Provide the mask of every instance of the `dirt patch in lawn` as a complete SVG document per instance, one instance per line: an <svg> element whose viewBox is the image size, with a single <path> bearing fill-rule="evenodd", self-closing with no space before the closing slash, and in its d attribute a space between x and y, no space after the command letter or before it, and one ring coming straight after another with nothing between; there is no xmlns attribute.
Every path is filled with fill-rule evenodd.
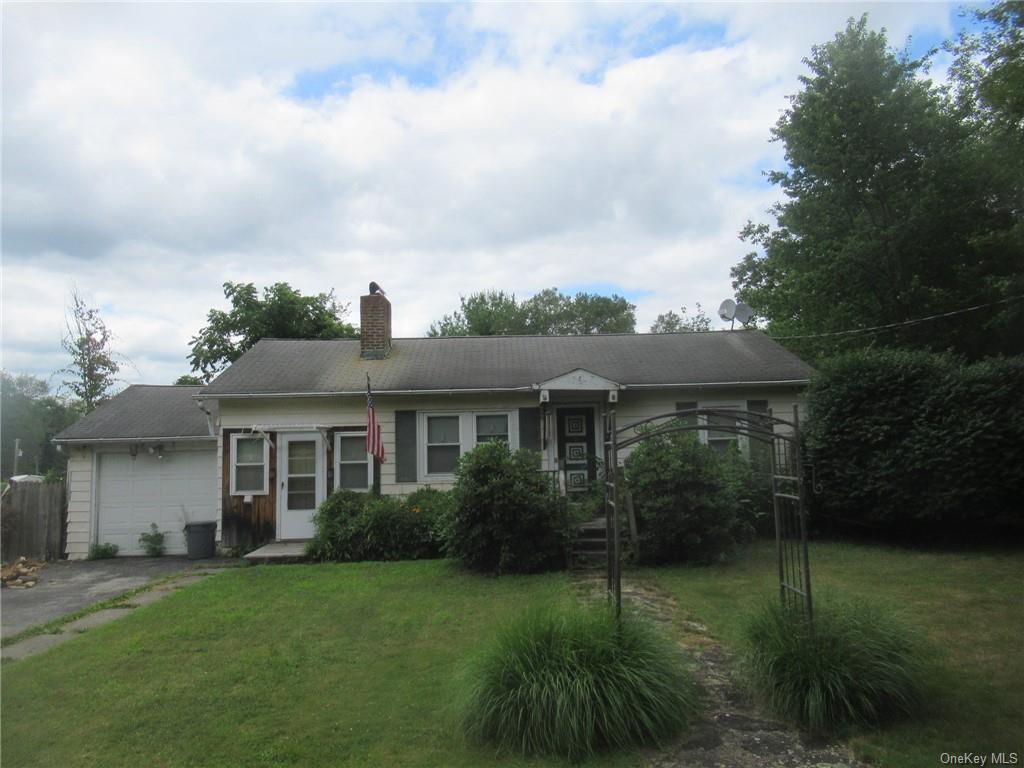
<svg viewBox="0 0 1024 768"><path fill-rule="evenodd" d="M647 764L653 768L719 768L860 768L863 764L854 759L850 750L842 744L817 741L789 725L774 719L759 707L736 680L736 659L708 633L707 628L698 621L681 618L678 604L673 596L648 584L624 578L622 586L623 604L646 615L679 641L696 663L695 676L704 693L705 707L699 720L695 721L679 741L663 749L647 751ZM581 599L589 602L605 600L605 578L603 574L579 574L576 579L576 588Z"/></svg>

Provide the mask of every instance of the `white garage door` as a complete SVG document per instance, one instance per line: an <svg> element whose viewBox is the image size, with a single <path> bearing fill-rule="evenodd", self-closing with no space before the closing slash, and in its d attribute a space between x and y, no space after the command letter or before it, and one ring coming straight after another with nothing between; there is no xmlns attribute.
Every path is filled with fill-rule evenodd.
<svg viewBox="0 0 1024 768"><path fill-rule="evenodd" d="M98 542L117 544L120 555L141 555L145 553L139 542L139 534L151 531L150 524L154 522L165 535L165 554L184 554L186 550L183 529L186 522L201 522L215 520L219 495L216 488L216 449L212 448L201 450L164 451L162 459L142 449L134 459L127 453L104 453L99 455L98 510Z"/></svg>

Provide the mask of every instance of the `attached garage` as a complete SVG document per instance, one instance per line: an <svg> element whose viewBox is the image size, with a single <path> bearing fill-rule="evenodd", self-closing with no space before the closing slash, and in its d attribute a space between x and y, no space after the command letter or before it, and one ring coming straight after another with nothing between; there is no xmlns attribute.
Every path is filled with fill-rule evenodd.
<svg viewBox="0 0 1024 768"><path fill-rule="evenodd" d="M196 399L202 387L132 385L56 436L55 440L69 455L67 544L66 553L70 559L86 558L93 544L116 544L119 556L145 555L138 538L155 524L165 535L165 554L185 554L184 526L188 523L220 521L217 446L212 427L217 411Z"/></svg>
<svg viewBox="0 0 1024 768"><path fill-rule="evenodd" d="M211 520L211 500L217 498L216 483L216 445L206 447L182 450L137 451L135 456L128 452L99 452L97 466L97 542L117 544L120 555L145 555L139 540L140 534L150 531L152 522L165 534L165 554L184 554L186 550L183 529L185 523Z"/></svg>

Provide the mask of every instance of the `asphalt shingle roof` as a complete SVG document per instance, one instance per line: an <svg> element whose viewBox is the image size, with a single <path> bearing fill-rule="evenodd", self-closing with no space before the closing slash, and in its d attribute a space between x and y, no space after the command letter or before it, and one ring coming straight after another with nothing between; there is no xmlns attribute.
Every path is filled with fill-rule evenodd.
<svg viewBox="0 0 1024 768"><path fill-rule="evenodd" d="M588 336L503 336L394 339L390 356L382 360L361 360L359 340L261 340L203 390L204 395L357 393L366 390L366 374L370 373L375 393L456 390L525 389L581 367L627 387L808 381L812 368L758 330L692 333L592 335Z"/></svg>
<svg viewBox="0 0 1024 768"><path fill-rule="evenodd" d="M193 398L203 387L186 386L132 385L104 403L56 436L55 440L108 440L187 437L210 437L206 416ZM215 402L204 406L216 416Z"/></svg>

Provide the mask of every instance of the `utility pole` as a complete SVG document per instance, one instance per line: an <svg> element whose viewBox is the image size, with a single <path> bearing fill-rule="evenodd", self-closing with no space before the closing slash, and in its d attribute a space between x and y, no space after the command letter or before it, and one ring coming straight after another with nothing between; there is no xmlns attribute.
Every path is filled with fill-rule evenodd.
<svg viewBox="0 0 1024 768"><path fill-rule="evenodd" d="M13 469L11 475L16 477L17 473L18 463L19 458L22 454L21 448L20 446L21 442L21 438L15 438L14 446L14 450Z"/></svg>

